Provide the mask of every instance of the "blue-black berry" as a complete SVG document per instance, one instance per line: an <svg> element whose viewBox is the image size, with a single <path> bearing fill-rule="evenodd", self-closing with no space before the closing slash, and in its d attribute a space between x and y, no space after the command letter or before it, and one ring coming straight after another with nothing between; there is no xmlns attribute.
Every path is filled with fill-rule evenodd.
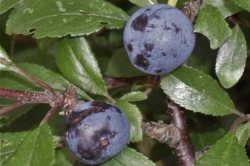
<svg viewBox="0 0 250 166"><path fill-rule="evenodd" d="M128 120L125 114L117 107L111 104L108 104L104 102L95 101L93 102L87 102L79 106L72 111L68 116L66 122L65 140L68 148L77 158L80 161L87 164L98 164L106 161L110 159L116 155L125 147L128 142L130 135L130 125Z"/></svg>
<svg viewBox="0 0 250 166"><path fill-rule="evenodd" d="M128 21L124 30L123 39L124 45L127 52L130 60L134 66L143 72L150 74L158 75L171 72L172 71L184 63L190 55L194 47L195 41L195 35L193 32L193 26L189 19L178 9L174 7L168 5L162 4L155 4L140 9L133 14Z"/></svg>

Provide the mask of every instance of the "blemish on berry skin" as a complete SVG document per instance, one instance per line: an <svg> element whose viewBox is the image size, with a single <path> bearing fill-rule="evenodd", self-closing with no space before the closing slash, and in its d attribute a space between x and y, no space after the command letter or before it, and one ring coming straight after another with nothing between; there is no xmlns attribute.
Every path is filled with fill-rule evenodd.
<svg viewBox="0 0 250 166"><path fill-rule="evenodd" d="M109 144L109 142L107 138L103 139L100 141L100 148L103 148Z"/></svg>
<svg viewBox="0 0 250 166"><path fill-rule="evenodd" d="M135 61L135 64L139 66L145 68L143 69L147 69L147 68L150 64L148 60L144 58L142 54L137 54Z"/></svg>
<svg viewBox="0 0 250 166"><path fill-rule="evenodd" d="M151 52L154 47L154 44L150 43L144 43L144 46L146 50L147 51Z"/></svg>
<svg viewBox="0 0 250 166"><path fill-rule="evenodd" d="M161 70L155 70L156 73L161 73L163 71Z"/></svg>
<svg viewBox="0 0 250 166"><path fill-rule="evenodd" d="M127 47L130 52L134 51L133 50L133 48L132 44L128 44Z"/></svg>
<svg viewBox="0 0 250 166"><path fill-rule="evenodd" d="M148 22L148 18L146 14L142 13L142 14L138 16L134 21L133 19L131 26L134 30L143 32L145 29Z"/></svg>
<svg viewBox="0 0 250 166"><path fill-rule="evenodd" d="M172 23L173 27L175 28L175 32L178 33L180 30L177 26L176 24Z"/></svg>

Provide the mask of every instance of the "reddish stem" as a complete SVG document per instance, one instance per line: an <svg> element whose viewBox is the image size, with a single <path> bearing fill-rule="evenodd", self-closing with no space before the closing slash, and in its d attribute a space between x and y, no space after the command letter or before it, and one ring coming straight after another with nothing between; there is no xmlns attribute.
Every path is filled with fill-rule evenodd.
<svg viewBox="0 0 250 166"><path fill-rule="evenodd" d="M44 92L29 92L16 90L12 90L8 89L0 88L0 98L5 98L17 100L22 101L24 103L51 103L53 100L53 95L49 95L48 93Z"/></svg>
<svg viewBox="0 0 250 166"><path fill-rule="evenodd" d="M21 102L17 102L17 103L7 106L1 109L0 110L0 115L1 115L8 112L12 110L23 106L27 104Z"/></svg>
<svg viewBox="0 0 250 166"><path fill-rule="evenodd" d="M54 94L54 90L47 84L37 79L24 71L16 67L13 67L12 70L21 75L32 82L40 86L45 89L46 89L53 94Z"/></svg>
<svg viewBox="0 0 250 166"><path fill-rule="evenodd" d="M170 102L169 104L168 102L169 110L169 114L171 123L179 130L180 134L180 139L178 143L177 142L173 149L176 156L180 165L183 166L192 166L194 165L196 161L195 152L192 144L191 139L189 135L188 127L186 122L186 118L183 111L181 111L179 107L172 102Z"/></svg>
<svg viewBox="0 0 250 166"><path fill-rule="evenodd" d="M51 108L43 119L41 123L41 124L48 121L51 117L57 110L58 108L56 104L55 106L54 106Z"/></svg>
<svg viewBox="0 0 250 166"><path fill-rule="evenodd" d="M152 87L156 87L155 88L159 87L159 76L151 75L149 76L143 76L127 78L120 78L108 77L104 77L104 81L105 79L107 89L110 89L122 86L131 85L137 82L143 82L143 84L148 84Z"/></svg>
<svg viewBox="0 0 250 166"><path fill-rule="evenodd" d="M232 129L230 129L234 136L235 134L236 136L236 132L238 128L241 124L250 120L250 114L249 114L242 116L235 121L231 128Z"/></svg>

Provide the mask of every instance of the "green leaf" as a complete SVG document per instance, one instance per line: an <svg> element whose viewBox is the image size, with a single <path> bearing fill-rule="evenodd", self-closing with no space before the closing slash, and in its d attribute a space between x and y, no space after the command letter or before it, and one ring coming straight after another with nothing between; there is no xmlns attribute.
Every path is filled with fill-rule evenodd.
<svg viewBox="0 0 250 166"><path fill-rule="evenodd" d="M37 48L40 56L46 57L47 54L49 58L50 57L52 57L48 55L54 55L55 51L56 41L57 43L57 38L53 38L45 37L46 38L38 39L36 40ZM38 59L37 56L36 59Z"/></svg>
<svg viewBox="0 0 250 166"><path fill-rule="evenodd" d="M134 91L136 92L131 92L126 94L122 96L119 100L128 101L139 101L147 99L147 95L145 93L138 91Z"/></svg>
<svg viewBox="0 0 250 166"><path fill-rule="evenodd" d="M7 23L7 27L6 32L10 34L14 33L27 35L34 33L33 37L37 38L48 37L59 37L64 36L69 34L75 36L90 34L95 32L103 28L113 29L118 28L123 28L129 16L122 10L109 3L102 0L94 0L96 1L88 0L76 0L72 1L64 0L51 0L47 1L39 0L34 1L30 1L26 1L25 4L16 9L11 13L10 18ZM46 9L46 12L43 10L40 9Z"/></svg>
<svg viewBox="0 0 250 166"><path fill-rule="evenodd" d="M1 75L1 82L0 87L3 88L17 90L34 91L42 91L42 88L38 87L23 77L16 73L8 71L3 71L0 73Z"/></svg>
<svg viewBox="0 0 250 166"><path fill-rule="evenodd" d="M0 46L0 72L2 70L6 70L10 69L10 68L13 64L9 58L7 54L4 49Z"/></svg>
<svg viewBox="0 0 250 166"><path fill-rule="evenodd" d="M50 70L45 68L42 66L30 63L20 63L16 66L28 73L34 77L35 77L41 81L42 81L50 85L54 90L61 91L66 91L67 86L66 82L67 80L62 76L61 75Z"/></svg>
<svg viewBox="0 0 250 166"><path fill-rule="evenodd" d="M64 138L65 132L65 128L61 126L65 126L66 118L66 117L59 114L62 110L59 109L54 115L53 113L53 115L48 122L49 125L52 133L55 136L59 136Z"/></svg>
<svg viewBox="0 0 250 166"><path fill-rule="evenodd" d="M34 104L31 104L27 105L17 108L13 111L8 112L4 114L0 115L0 128L5 127L3 126L7 126L21 115L28 112L30 110L34 107ZM16 101L12 101L5 99L0 99L0 108L16 103L18 102Z"/></svg>
<svg viewBox="0 0 250 166"><path fill-rule="evenodd" d="M16 132L32 130L37 127L39 126L39 124L48 112L49 109L50 111L50 106L47 104L35 104L37 105L32 105L33 107L25 113L11 122L8 126L4 126L4 127L0 129L3 132ZM18 113L16 109L13 111L11 111L2 115L4 118L5 116L10 114L13 113L13 115L17 116ZM26 105L29 106L31 105ZM26 107L25 105L24 107ZM22 106L21 108L23 108Z"/></svg>
<svg viewBox="0 0 250 166"><path fill-rule="evenodd" d="M249 12L250 12L250 4L248 0L232 0L232 1L241 7Z"/></svg>
<svg viewBox="0 0 250 166"><path fill-rule="evenodd" d="M218 78L220 82L225 88L229 88L236 84L242 76L245 66L247 54L247 50L246 41L242 32L239 26L237 25L233 28L232 33L232 35L226 40L220 48L217 56L216 65L216 73Z"/></svg>
<svg viewBox="0 0 250 166"><path fill-rule="evenodd" d="M236 135L240 144L244 147L245 146L247 141L248 141L250 134L250 123L245 123L247 124L243 124L239 126L237 130Z"/></svg>
<svg viewBox="0 0 250 166"><path fill-rule="evenodd" d="M123 29L118 29L120 30L112 30L109 34L108 41L108 45L109 47L113 52L120 48L121 44L122 46L123 40L122 42L123 36Z"/></svg>
<svg viewBox="0 0 250 166"><path fill-rule="evenodd" d="M11 159L6 162L5 166L11 166L15 165L22 166L31 166L35 165L38 166L53 165L54 161L54 145L52 135L51 135L49 126L45 123L40 126L34 130L30 132L28 136L22 141L18 142L20 143Z"/></svg>
<svg viewBox="0 0 250 166"><path fill-rule="evenodd" d="M195 150L196 151L200 151L204 150L207 146L211 146L212 145L226 134L226 133L225 129L217 127L217 128L208 129L204 129L200 131L191 131L190 133L191 139L193 143Z"/></svg>
<svg viewBox="0 0 250 166"><path fill-rule="evenodd" d="M220 11L224 18L225 18L241 11L243 9L241 8L230 0L206 0L204 3L212 5L215 7Z"/></svg>
<svg viewBox="0 0 250 166"><path fill-rule="evenodd" d="M198 19L197 17L196 23L194 27L194 32L197 32L202 34L206 36L210 41L210 47L213 49L220 47L227 37L231 35L231 30L228 25L225 21L223 16L218 10L218 9L211 5L204 5L199 12Z"/></svg>
<svg viewBox="0 0 250 166"><path fill-rule="evenodd" d="M249 160L246 154L244 147L240 145L236 137L232 135L230 131L229 133L225 135L225 136L212 146L210 150L201 157L197 162L195 166L219 166L223 165L232 166L248 166L249 164Z"/></svg>
<svg viewBox="0 0 250 166"><path fill-rule="evenodd" d="M20 144L26 137L30 132L28 131L24 132L13 132L15 133L10 132L4 133L0 133L1 137L0 138L0 160L0 165L5 165L6 162L14 155L16 150Z"/></svg>
<svg viewBox="0 0 250 166"><path fill-rule="evenodd" d="M143 154L137 152L133 149L128 147L125 147L117 156L101 165L102 166L140 166L138 165L145 166L155 166L155 164L146 157L142 155Z"/></svg>
<svg viewBox="0 0 250 166"><path fill-rule="evenodd" d="M113 55L108 65L108 67L105 73L106 75L114 77L132 77L146 75L134 67L129 59L126 51L123 46L123 48L117 50Z"/></svg>
<svg viewBox="0 0 250 166"><path fill-rule="evenodd" d="M191 110L195 112L200 112L204 114L210 115L219 116L227 115L233 113L237 113L235 109L234 105L229 96L219 85L218 83L209 76L197 70L193 69L189 67L182 66L176 70L168 75L163 75L162 77L161 86L165 93L170 96L173 101L185 108Z"/></svg>
<svg viewBox="0 0 250 166"><path fill-rule="evenodd" d="M143 7L150 5L157 4L157 0L129 0L130 2L138 6Z"/></svg>
<svg viewBox="0 0 250 166"><path fill-rule="evenodd" d="M74 165L74 164L76 160L66 147L62 148L56 150L55 161L55 165L53 166L70 166Z"/></svg>
<svg viewBox="0 0 250 166"><path fill-rule="evenodd" d="M210 48L210 44L208 39L204 36L200 34L197 34L196 37L196 41L194 49L191 56L190 55L187 61L186 60L186 65L199 70L209 75L212 74L214 74L214 66L216 58L216 56L218 52L218 50L214 50Z"/></svg>
<svg viewBox="0 0 250 166"><path fill-rule="evenodd" d="M105 84L102 77L101 73L96 60L92 52L90 47L84 37L67 37L58 41L56 51L56 62L64 76L77 86L83 90L91 93L96 94L103 95L107 97L108 96Z"/></svg>
<svg viewBox="0 0 250 166"><path fill-rule="evenodd" d="M126 115L128 118L130 122L130 142L137 142L142 140L142 131L141 126L142 116L139 110L136 106L129 103L125 101L116 101L115 105L119 107Z"/></svg>
<svg viewBox="0 0 250 166"><path fill-rule="evenodd" d="M5 12L16 5L17 4L21 2L23 0L0 0L0 7L1 11L0 9L0 14L4 13Z"/></svg>
<svg viewBox="0 0 250 166"><path fill-rule="evenodd" d="M7 61L11 61L8 56L4 49L0 46L0 58L2 58L6 60Z"/></svg>
<svg viewBox="0 0 250 166"><path fill-rule="evenodd" d="M55 91L65 92L67 90L68 84L67 84L69 81L61 75L41 66L35 64L29 63L19 63L17 66L31 75L44 82L51 86ZM77 92L77 93L79 96L81 98L89 100L93 100L83 91L77 87L76 86Z"/></svg>
<svg viewBox="0 0 250 166"><path fill-rule="evenodd" d="M67 82L69 82L68 80L58 73L56 73L42 66L30 63L20 63L16 66L33 76L41 81L46 83L51 86L54 90L64 92L66 91L68 86ZM1 75L1 82L0 87L10 89L20 90L29 91L42 91L44 90L36 85L35 85L21 76L15 73L11 72L2 72ZM91 98L83 91L80 88L76 87L79 98L90 100L94 100Z"/></svg>

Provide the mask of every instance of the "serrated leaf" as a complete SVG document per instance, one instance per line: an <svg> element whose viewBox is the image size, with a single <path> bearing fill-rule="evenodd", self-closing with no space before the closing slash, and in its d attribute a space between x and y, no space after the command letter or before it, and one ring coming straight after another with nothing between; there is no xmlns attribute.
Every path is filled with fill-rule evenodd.
<svg viewBox="0 0 250 166"><path fill-rule="evenodd" d="M248 123L244 124L243 124L239 126L237 130L236 135L240 144L244 147L245 147L246 143L248 140L250 136L250 124Z"/></svg>
<svg viewBox="0 0 250 166"><path fill-rule="evenodd" d="M68 86L67 82L69 82L68 80L58 73L56 73L42 66L30 63L20 63L16 66L33 76L41 81L46 83L51 86L53 90L64 92L66 91ZM15 73L11 72L2 72L1 75L1 82L0 87L10 89L20 90L29 91L43 91L43 89L37 85L35 85L21 76ZM80 89L80 88L76 87L78 96L83 99L92 100L85 92Z"/></svg>
<svg viewBox="0 0 250 166"><path fill-rule="evenodd" d="M74 164L76 160L66 147L62 148L56 150L55 161L55 165L53 166L70 166L74 165Z"/></svg>
<svg viewBox="0 0 250 166"><path fill-rule="evenodd" d="M44 123L34 130L30 132L28 136L21 142L20 143L11 159L6 162L5 166L11 166L15 165L22 166L30 166L37 165L35 166L53 165L54 161L54 148L53 138L51 134L49 126L45 123Z"/></svg>
<svg viewBox="0 0 250 166"><path fill-rule="evenodd" d="M0 0L0 7L1 11L0 9L0 14L4 13L5 12L16 5L17 4L21 2L23 0Z"/></svg>
<svg viewBox="0 0 250 166"><path fill-rule="evenodd" d="M122 96L119 100L128 101L139 101L147 99L147 95L145 93L138 91L134 91L136 92L131 92L126 94Z"/></svg>
<svg viewBox="0 0 250 166"><path fill-rule="evenodd" d="M18 74L13 72L7 71L3 71L0 73L1 75L1 82L0 87L3 88L17 90L34 91L42 91L42 88L38 87L29 81Z"/></svg>
<svg viewBox="0 0 250 166"><path fill-rule="evenodd" d="M220 11L224 18L225 18L241 11L243 9L241 8L230 0L206 0L204 3L212 5L215 7Z"/></svg>
<svg viewBox="0 0 250 166"><path fill-rule="evenodd" d="M247 54L247 50L246 41L242 32L239 26L237 25L233 28L232 33L232 35L226 40L220 48L218 52L216 63L216 73L218 78L220 82L225 88L229 88L236 84L242 76L245 66Z"/></svg>
<svg viewBox="0 0 250 166"><path fill-rule="evenodd" d="M232 0L232 1L244 9L250 12L250 4L248 0Z"/></svg>
<svg viewBox="0 0 250 166"><path fill-rule="evenodd" d="M9 68L13 65L7 54L4 49L0 46L0 72L2 70L6 70L11 69Z"/></svg>
<svg viewBox="0 0 250 166"><path fill-rule="evenodd" d="M102 163L101 166L140 166L138 165L145 166L155 166L155 164L146 157L142 155L143 154L137 152L133 149L128 147L125 147L117 156L107 162L106 161L103 165Z"/></svg>
<svg viewBox="0 0 250 166"><path fill-rule="evenodd" d="M34 107L34 104L31 104L27 105L17 108L13 111L8 112L4 114L0 115L0 128L7 126L16 119L23 114L26 113ZM0 108L16 103L17 103L17 101L13 101L15 102L5 99L0 99Z"/></svg>
<svg viewBox="0 0 250 166"><path fill-rule="evenodd" d="M195 112L200 112L207 115L221 116L230 114L237 113L235 109L234 105L229 96L219 85L216 80L213 79L209 76L197 70L193 69L189 67L182 66L168 75L162 75L161 86L165 93L175 102L185 108L191 110Z"/></svg>
<svg viewBox="0 0 250 166"><path fill-rule="evenodd" d="M227 134L221 139L211 147L211 149L200 158L195 165L196 166L217 166L221 165L234 166L245 166L249 165L249 160L246 154L246 152L243 146L239 144L238 140L234 135L233 137L230 131L228 134Z"/></svg>
<svg viewBox="0 0 250 166"><path fill-rule="evenodd" d="M212 145L226 134L226 133L225 129L217 127L218 128L207 129L209 130L204 129L201 131L191 131L190 133L191 139L193 143L195 150L196 151L200 151L204 150L207 146L211 146Z"/></svg>
<svg viewBox="0 0 250 166"><path fill-rule="evenodd" d="M123 28L129 16L122 10L116 7L110 3L100 0L93 1L91 0L76 0L72 1L64 0L57 0L43 1L44 0L31 1L33 0L25 2L25 4L16 9L11 13L10 18L7 22L7 27L6 32L10 34L14 33L27 35L34 33L33 37L37 38L48 37L60 37L68 35L76 36L90 34L99 30L104 27L110 29L116 29ZM40 9L46 9L46 13L45 11Z"/></svg>
<svg viewBox="0 0 250 166"><path fill-rule="evenodd" d="M67 37L58 41L56 51L56 62L61 71L65 77L77 86L83 90L92 93L101 95L108 96L105 84L102 77L101 73L96 60L92 52L90 47L84 37Z"/></svg>
<svg viewBox="0 0 250 166"><path fill-rule="evenodd" d="M130 2L138 6L143 7L150 5L157 4L157 0L129 0Z"/></svg>
<svg viewBox="0 0 250 166"><path fill-rule="evenodd" d="M0 165L5 165L6 162L14 155L16 150L20 144L30 132L28 131L24 132L13 132L15 133L10 132L4 133L0 133L0 152Z"/></svg>
<svg viewBox="0 0 250 166"><path fill-rule="evenodd" d="M123 48L121 48L116 51L111 58L110 63L109 61L108 67L105 73L106 75L114 77L132 77L146 75L134 67L129 59L125 49Z"/></svg>
<svg viewBox="0 0 250 166"><path fill-rule="evenodd" d="M218 10L218 9L211 5L204 5L199 12L199 14L197 18L196 23L194 27L194 32L197 32L202 34L206 36L210 41L210 47L213 49L220 47L227 37L231 35L231 30L228 25L225 21L223 16Z"/></svg>
<svg viewBox="0 0 250 166"><path fill-rule="evenodd" d="M42 66L30 63L19 63L17 66L28 73L40 80L46 83L51 86L53 90L64 92L67 90L68 84L68 80L58 73L56 73ZM81 98L89 100L93 100L83 91L77 87L74 87L77 89L77 93L79 96Z"/></svg>
<svg viewBox="0 0 250 166"><path fill-rule="evenodd" d="M67 87L66 81L67 81L64 77L59 74L52 71L43 67L43 66L38 65L30 63L20 63L16 66L28 73L34 77L35 77L41 81L46 83L50 85L54 90L61 91L66 91ZM35 86L37 86L36 84Z"/></svg>
<svg viewBox="0 0 250 166"><path fill-rule="evenodd" d="M126 115L128 118L130 122L130 137L129 141L132 142L137 142L142 140L142 130L141 128L142 116L139 110L136 106L125 101L116 101L115 105L119 107Z"/></svg>

